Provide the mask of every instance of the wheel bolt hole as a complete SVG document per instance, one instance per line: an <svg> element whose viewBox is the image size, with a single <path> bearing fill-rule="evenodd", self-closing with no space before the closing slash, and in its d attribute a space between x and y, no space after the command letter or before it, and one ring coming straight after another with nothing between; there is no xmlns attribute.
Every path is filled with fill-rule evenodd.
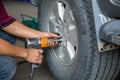
<svg viewBox="0 0 120 80"><path fill-rule="evenodd" d="M101 52L102 51L105 49L101 48Z"/></svg>
<svg viewBox="0 0 120 80"><path fill-rule="evenodd" d="M112 44L110 47L111 48L113 48Z"/></svg>
<svg viewBox="0 0 120 80"><path fill-rule="evenodd" d="M57 33L58 32L60 32L60 27L58 25L56 28Z"/></svg>

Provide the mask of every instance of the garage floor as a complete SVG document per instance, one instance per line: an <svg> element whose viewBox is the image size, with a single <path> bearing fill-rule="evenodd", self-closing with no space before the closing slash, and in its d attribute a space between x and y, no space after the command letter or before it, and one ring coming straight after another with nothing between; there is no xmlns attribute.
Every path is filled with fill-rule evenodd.
<svg viewBox="0 0 120 80"><path fill-rule="evenodd" d="M22 20L20 15L22 14L26 14L34 17L37 17L37 8L32 6L31 4L24 2L23 2L16 0L4 0L4 4L7 10L10 15L15 17L16 19L20 21ZM44 61L40 68L36 69L35 72L34 76L34 80L54 80L51 74L45 61L44 59ZM25 63L21 65L20 64L17 68L17 71L15 75L12 80L29 80L29 78L30 68L29 63ZM17 39L16 45L23 46L24 46L24 43L22 41L18 40ZM22 59L17 59L17 63L18 62L22 61Z"/></svg>

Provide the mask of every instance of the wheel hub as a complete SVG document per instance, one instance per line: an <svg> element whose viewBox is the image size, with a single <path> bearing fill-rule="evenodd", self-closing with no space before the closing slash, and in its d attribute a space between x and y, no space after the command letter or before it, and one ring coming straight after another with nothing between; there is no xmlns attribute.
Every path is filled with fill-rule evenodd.
<svg viewBox="0 0 120 80"><path fill-rule="evenodd" d="M49 26L48 28L50 32L52 32L59 33L62 38L63 38L63 43L62 41L61 47L55 48L53 48L53 51L58 60L63 64L68 65L72 64L72 61L73 63L75 56L76 58L77 49L78 49L77 32L76 26L75 22L76 23L72 13L72 11L67 3L67 2L58 1L54 3L53 4L50 11L51 11L50 13Z"/></svg>

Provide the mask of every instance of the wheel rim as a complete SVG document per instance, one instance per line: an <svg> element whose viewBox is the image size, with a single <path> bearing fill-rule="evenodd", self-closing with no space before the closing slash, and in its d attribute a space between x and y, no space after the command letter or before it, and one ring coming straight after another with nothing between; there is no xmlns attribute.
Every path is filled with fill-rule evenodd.
<svg viewBox="0 0 120 80"><path fill-rule="evenodd" d="M69 6L66 2L57 1L54 3L53 4L51 8L49 16L49 20L48 31L58 33L60 34L61 37L62 35L63 41L60 47L54 48L52 48L53 51L55 55L60 62L65 65L69 65L73 63L77 53L78 47L77 48L78 44L77 35L76 23L71 10Z"/></svg>

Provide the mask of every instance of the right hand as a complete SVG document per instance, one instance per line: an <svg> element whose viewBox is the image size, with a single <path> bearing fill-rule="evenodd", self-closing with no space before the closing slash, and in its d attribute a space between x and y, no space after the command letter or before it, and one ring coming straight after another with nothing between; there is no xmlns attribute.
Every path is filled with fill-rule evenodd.
<svg viewBox="0 0 120 80"><path fill-rule="evenodd" d="M41 49L27 49L26 54L27 54L25 58L24 56L25 60L27 60L28 62L40 64L42 63L43 54L42 56L43 50Z"/></svg>

